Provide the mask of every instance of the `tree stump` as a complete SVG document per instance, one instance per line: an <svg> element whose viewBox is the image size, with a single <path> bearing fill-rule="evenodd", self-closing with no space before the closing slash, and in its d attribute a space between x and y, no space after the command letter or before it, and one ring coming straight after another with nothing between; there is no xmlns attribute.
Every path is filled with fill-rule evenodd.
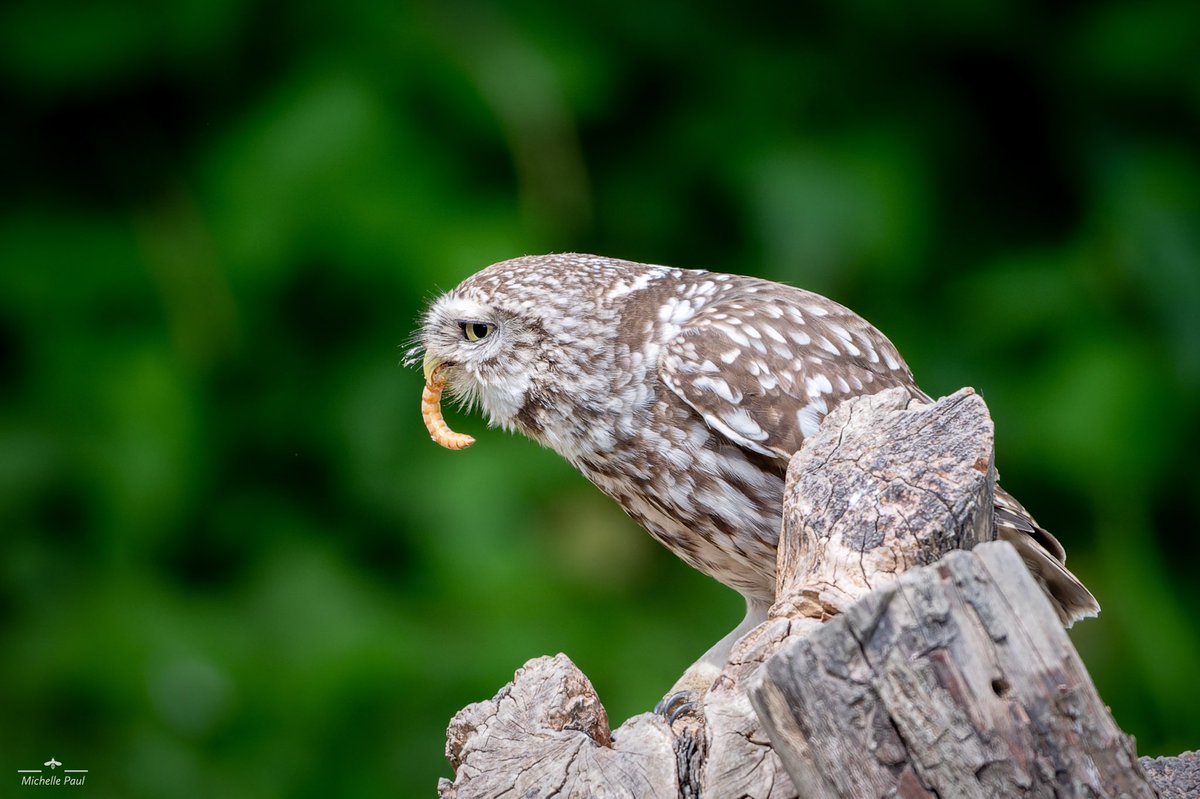
<svg viewBox="0 0 1200 799"><path fill-rule="evenodd" d="M935 566L903 574L893 586L877 590L806 638L791 641L747 682L751 701L802 797L904 796L909 797L1092 796L1155 796L1137 762L1132 741L1116 727L1045 596L1009 543L993 542L969 552L951 552Z"/></svg>
<svg viewBox="0 0 1200 799"><path fill-rule="evenodd" d="M850 400L835 409L789 465L778 564L777 599L767 622L741 638L698 715L669 725L655 714L640 714L611 732L605 712L588 679L563 655L530 660L494 698L461 710L450 723L446 753L456 778L438 783L442 799L499 796L663 797L1102 796L1153 797L1155 793L1129 739L1114 724L1049 603L1011 546L991 540L994 481L992 424L982 399L965 388L933 404L916 403L900 389ZM1159 774L1195 776L1183 758Z"/></svg>

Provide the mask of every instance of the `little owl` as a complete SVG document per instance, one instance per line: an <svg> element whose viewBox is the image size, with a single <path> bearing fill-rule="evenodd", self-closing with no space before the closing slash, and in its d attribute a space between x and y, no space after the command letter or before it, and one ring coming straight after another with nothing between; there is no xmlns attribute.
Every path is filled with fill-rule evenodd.
<svg viewBox="0 0 1200 799"><path fill-rule="evenodd" d="M764 620L773 599L784 477L788 462L831 410L847 398L900 386L921 401L929 401L892 343L864 319L838 303L808 291L750 277L641 264L590 255L564 254L519 258L489 266L436 300L425 314L413 358L423 358L427 377L436 375L456 398L483 411L491 425L519 432L559 453L667 548L695 568L741 593L747 602L746 619L688 670L675 688L702 691L723 666L736 639ZM1065 624L1099 611L1094 597L1066 568L1063 547L1010 496L997 487L994 517L997 537L1014 545L1048 594Z"/></svg>

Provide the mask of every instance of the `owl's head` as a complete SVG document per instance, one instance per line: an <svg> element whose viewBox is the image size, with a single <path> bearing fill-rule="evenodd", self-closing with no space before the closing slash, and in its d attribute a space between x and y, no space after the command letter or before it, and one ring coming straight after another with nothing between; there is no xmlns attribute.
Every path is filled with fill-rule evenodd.
<svg viewBox="0 0 1200 799"><path fill-rule="evenodd" d="M451 396L468 407L481 407L491 425L521 431L565 453L572 447L564 440L570 420L607 393L607 382L612 379L613 339L620 326L620 297L637 285L644 285L654 268L596 256L564 254L520 258L491 265L435 300L423 318L409 361L423 361L426 377L441 364Z"/></svg>
<svg viewBox="0 0 1200 799"><path fill-rule="evenodd" d="M545 332L539 321L503 290L484 291L464 284L438 298L423 316L417 345L410 354L410 360L421 359L427 381L434 369L441 367L451 396L468 408L481 407L491 424L511 428L517 415L525 405L542 355Z"/></svg>

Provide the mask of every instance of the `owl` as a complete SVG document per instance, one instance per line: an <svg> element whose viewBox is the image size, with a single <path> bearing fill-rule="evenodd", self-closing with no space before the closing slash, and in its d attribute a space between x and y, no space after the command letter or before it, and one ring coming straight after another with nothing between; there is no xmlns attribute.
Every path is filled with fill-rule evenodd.
<svg viewBox="0 0 1200 799"><path fill-rule="evenodd" d="M891 342L867 321L839 303L808 291L752 277L643 264L585 254L558 254L513 259L489 266L435 300L425 314L411 357L463 404L481 410L491 425L518 432L559 453L657 540L686 563L742 594L748 607L745 620L690 668L676 687L694 691L720 672L735 641L763 620L774 598L776 557L787 463L833 408L850 397L901 387L917 400L930 401ZM1064 624L1099 612L1092 594L1065 568L1065 550L1012 497L996 487L996 536L1013 544L1044 587Z"/></svg>

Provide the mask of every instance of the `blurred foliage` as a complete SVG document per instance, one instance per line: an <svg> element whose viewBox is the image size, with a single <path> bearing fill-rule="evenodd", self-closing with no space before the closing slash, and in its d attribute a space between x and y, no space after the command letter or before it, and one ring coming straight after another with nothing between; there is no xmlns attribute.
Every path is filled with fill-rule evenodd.
<svg viewBox="0 0 1200 799"><path fill-rule="evenodd" d="M445 766L443 728L458 707L491 695L526 658L565 650L593 678L615 721L649 708L685 666L741 618L740 598L673 560L553 454L462 417L452 421L482 440L462 455L432 446L418 418L420 375L397 366L402 346L427 298L489 263L525 253L575 249L689 267L756 274L817 289L857 309L890 334L932 394L975 385L992 407L1004 482L1064 543L1106 610L1072 632L1103 696L1144 754L1176 753L1200 744L1196 499L1200 330L1200 4L1157 0L1065 4L920 2L915 4L448 3L13 0L0 8L0 522L0 750L5 779L50 757L90 771L86 789L95 797L428 796Z"/></svg>

